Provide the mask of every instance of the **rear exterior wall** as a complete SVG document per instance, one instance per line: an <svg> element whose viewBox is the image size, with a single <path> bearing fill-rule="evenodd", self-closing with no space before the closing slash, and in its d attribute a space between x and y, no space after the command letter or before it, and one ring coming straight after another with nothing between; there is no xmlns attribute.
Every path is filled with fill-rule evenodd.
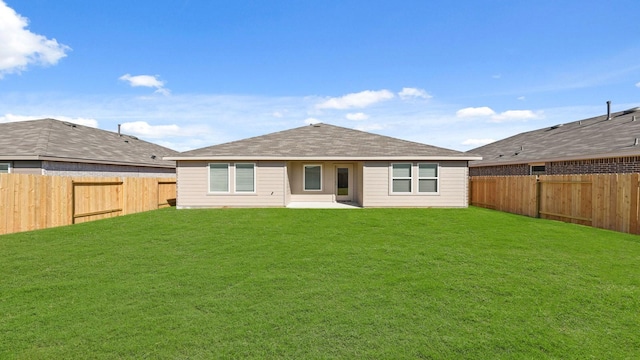
<svg viewBox="0 0 640 360"><path fill-rule="evenodd" d="M36 175L42 175L43 171L42 170L42 161L15 161L0 161L4 163L9 163L11 173L21 174Z"/></svg>
<svg viewBox="0 0 640 360"><path fill-rule="evenodd" d="M179 161L177 168L177 208L209 208L232 207L281 207L286 206L284 202L290 194L286 189L288 184L286 163L282 161L257 161L255 167L256 193L233 193L233 181L230 182L231 192L222 194L209 192L209 161ZM229 166L229 178L234 179L234 166ZM236 163L229 160L230 165Z"/></svg>
<svg viewBox="0 0 640 360"><path fill-rule="evenodd" d="M635 173L640 172L640 156L633 156L629 157L603 158L597 159L577 160L550 162L545 162L545 171L535 173L538 175L561 175L584 174L600 174L623 173ZM507 176L530 175L530 164L520 164L493 166L474 166L469 169L470 176Z"/></svg>
<svg viewBox="0 0 640 360"><path fill-rule="evenodd" d="M28 161L24 160L15 160L13 161L0 161L3 163L9 163L11 173L35 175L62 176L67 176L80 177L84 176L91 177L157 177L168 178L175 177L175 168L132 166L108 164L81 163L33 160Z"/></svg>
<svg viewBox="0 0 640 360"><path fill-rule="evenodd" d="M175 177L175 168L148 167L140 166L132 166L109 164L77 163L50 161L42 161L42 174L56 176L78 176L101 177L161 177L166 178Z"/></svg>
<svg viewBox="0 0 640 360"><path fill-rule="evenodd" d="M515 165L510 165L488 166L484 167L480 166L476 167L470 167L469 172L470 176L515 176L530 175L530 166L527 164L517 164Z"/></svg>
<svg viewBox="0 0 640 360"><path fill-rule="evenodd" d="M614 158L596 159L573 161L552 162L545 165L546 175L584 174L613 173L635 173L640 172L640 157L637 156L633 157L626 157Z"/></svg>
<svg viewBox="0 0 640 360"><path fill-rule="evenodd" d="M458 207L463 208L468 206L468 169L466 161L436 161L439 165L439 190L437 194L423 193L418 193L414 190L417 186L417 179L413 178L413 192L409 194L399 194L391 192L391 164L396 162L386 161L373 162L369 161L364 163L363 170L363 207ZM415 166L420 162L410 162ZM396 161L401 164L408 161Z"/></svg>

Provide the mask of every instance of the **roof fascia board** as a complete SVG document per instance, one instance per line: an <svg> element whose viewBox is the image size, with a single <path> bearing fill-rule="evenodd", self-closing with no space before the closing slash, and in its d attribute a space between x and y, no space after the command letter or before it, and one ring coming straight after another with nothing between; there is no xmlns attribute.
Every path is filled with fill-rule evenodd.
<svg viewBox="0 0 640 360"><path fill-rule="evenodd" d="M122 162L116 161L94 160L90 159L68 158L63 157L43 156L14 156L4 155L0 156L0 160L5 161L26 161L26 160L66 162L83 163L104 164L111 165L134 166L144 167L159 168L175 168L175 165L165 164L158 164L136 163Z"/></svg>
<svg viewBox="0 0 640 360"><path fill-rule="evenodd" d="M35 155L31 155L23 156L25 155L17 156L5 155L1 155L0 158L1 161L28 161L41 160L40 156Z"/></svg>
<svg viewBox="0 0 640 360"><path fill-rule="evenodd" d="M163 164L154 164L130 162L112 161L99 160L85 159L65 158L51 157L41 157L41 160L53 161L66 162L89 163L100 164L114 165L129 166L133 166L155 168L175 168L175 165Z"/></svg>
<svg viewBox="0 0 640 360"><path fill-rule="evenodd" d="M418 161L474 161L481 160L483 157L475 156L386 156L364 157L343 157L337 156L315 157L295 157L259 156L205 156L183 157L171 157L163 157L164 160L179 161L228 161L232 160L237 161L265 161L269 160L292 161L384 161L395 160Z"/></svg>
<svg viewBox="0 0 640 360"><path fill-rule="evenodd" d="M470 167L482 167L491 166L512 165L521 164L544 163L548 162L571 161L575 161L595 159L613 158L635 156L640 156L640 152L636 152L632 153L628 152L617 152L613 153L595 154L575 156L567 156L551 158L537 158L503 161L483 161L469 164Z"/></svg>

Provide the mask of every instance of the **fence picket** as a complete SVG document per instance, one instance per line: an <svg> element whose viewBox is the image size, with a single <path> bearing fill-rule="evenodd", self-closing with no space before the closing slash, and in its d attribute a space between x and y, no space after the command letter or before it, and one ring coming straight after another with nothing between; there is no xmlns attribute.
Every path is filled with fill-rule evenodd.
<svg viewBox="0 0 640 360"><path fill-rule="evenodd" d="M529 216L557 220L635 234L640 234L640 173L626 174L557 175L527 176L478 176L470 177L470 205L484 207ZM494 183L495 187L486 186Z"/></svg>
<svg viewBox="0 0 640 360"><path fill-rule="evenodd" d="M0 174L0 235L10 233L67 225L83 222L101 219L119 215L152 210L166 206L176 198L175 178L110 178L88 177L70 177L12 174Z"/></svg>

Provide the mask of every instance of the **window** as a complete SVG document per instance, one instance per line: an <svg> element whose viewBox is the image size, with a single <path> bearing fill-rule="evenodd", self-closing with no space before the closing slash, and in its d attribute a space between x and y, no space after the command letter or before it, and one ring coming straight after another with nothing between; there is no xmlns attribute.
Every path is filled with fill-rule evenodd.
<svg viewBox="0 0 640 360"><path fill-rule="evenodd" d="M304 190L307 191L322 191L322 165L304 165L304 176L303 174Z"/></svg>
<svg viewBox="0 0 640 360"><path fill-rule="evenodd" d="M10 173L10 164L8 163L0 163L0 173Z"/></svg>
<svg viewBox="0 0 640 360"><path fill-rule="evenodd" d="M396 163L392 165L392 193L412 193L412 163Z"/></svg>
<svg viewBox="0 0 640 360"><path fill-rule="evenodd" d="M251 163L235 163L235 192L255 192L255 164Z"/></svg>
<svg viewBox="0 0 640 360"><path fill-rule="evenodd" d="M439 194L439 163L391 163L391 194L412 194L427 195L431 194L435 195Z"/></svg>
<svg viewBox="0 0 640 360"><path fill-rule="evenodd" d="M209 192L229 192L229 164L225 163L209 163Z"/></svg>
<svg viewBox="0 0 640 360"><path fill-rule="evenodd" d="M530 167L530 174L533 175L544 175L546 171L545 165L533 165L531 166Z"/></svg>
<svg viewBox="0 0 640 360"><path fill-rule="evenodd" d="M423 193L438 193L438 164L433 164L423 163L418 165L418 192Z"/></svg>

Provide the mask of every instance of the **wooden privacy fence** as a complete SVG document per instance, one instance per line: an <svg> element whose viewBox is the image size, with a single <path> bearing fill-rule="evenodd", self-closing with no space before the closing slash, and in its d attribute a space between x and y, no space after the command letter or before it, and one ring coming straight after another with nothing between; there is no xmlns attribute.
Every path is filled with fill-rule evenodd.
<svg viewBox="0 0 640 360"><path fill-rule="evenodd" d="M470 205L478 206L523 215L568 222L629 233L640 234L639 206L640 202L640 173L627 174L556 175L531 176L470 177Z"/></svg>
<svg viewBox="0 0 640 360"><path fill-rule="evenodd" d="M0 234L40 229L73 224L156 209L174 204L176 196L176 180L171 178L128 178L70 177L12 174L0 174Z"/></svg>

